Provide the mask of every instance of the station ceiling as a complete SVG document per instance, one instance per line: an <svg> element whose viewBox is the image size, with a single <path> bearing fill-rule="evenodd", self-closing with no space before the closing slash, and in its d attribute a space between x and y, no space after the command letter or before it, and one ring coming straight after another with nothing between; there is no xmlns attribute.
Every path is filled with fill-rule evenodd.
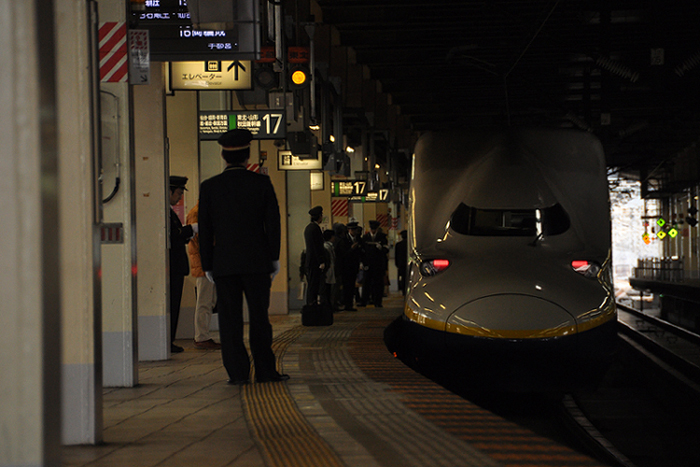
<svg viewBox="0 0 700 467"><path fill-rule="evenodd" d="M609 167L625 171L658 164L692 145L700 137L700 1L663 0L498 0L488 1L436 0L317 0L323 14L322 22L338 29L342 45L355 50L357 63L368 67L372 78L378 80L416 132L453 128L480 128L509 125L535 125L584 129L597 135L604 144Z"/></svg>

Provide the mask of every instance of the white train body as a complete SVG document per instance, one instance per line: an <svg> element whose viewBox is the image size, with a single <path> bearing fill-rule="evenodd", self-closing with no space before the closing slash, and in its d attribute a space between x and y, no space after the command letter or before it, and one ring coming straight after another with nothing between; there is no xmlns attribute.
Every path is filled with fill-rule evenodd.
<svg viewBox="0 0 700 467"><path fill-rule="evenodd" d="M600 142L590 134L566 130L518 130L495 133L430 133L421 137L415 147L408 209L409 235L409 271L404 316L413 353L467 362L466 369L480 369L516 387L525 379L544 380L531 369L536 366L546 376L560 376L580 364L598 366L609 354L615 333L616 312L610 271L611 263L610 214L605 162Z"/></svg>

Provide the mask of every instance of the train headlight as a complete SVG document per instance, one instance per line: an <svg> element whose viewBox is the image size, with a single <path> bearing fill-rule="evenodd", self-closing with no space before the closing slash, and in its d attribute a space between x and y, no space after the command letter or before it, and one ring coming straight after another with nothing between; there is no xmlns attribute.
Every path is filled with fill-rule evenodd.
<svg viewBox="0 0 700 467"><path fill-rule="evenodd" d="M423 276L433 276L438 273L448 268L450 264L450 261L446 259L434 259L432 260L425 260L420 263L420 271Z"/></svg>
<svg viewBox="0 0 700 467"><path fill-rule="evenodd" d="M573 260L571 264L572 269L588 278L596 278L601 269L601 265L596 262L589 261L585 260Z"/></svg>

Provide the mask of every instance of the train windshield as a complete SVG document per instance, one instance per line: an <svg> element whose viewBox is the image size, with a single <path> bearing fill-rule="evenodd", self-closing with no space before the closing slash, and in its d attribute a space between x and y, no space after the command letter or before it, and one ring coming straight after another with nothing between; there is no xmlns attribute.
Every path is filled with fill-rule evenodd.
<svg viewBox="0 0 700 467"><path fill-rule="evenodd" d="M541 209L478 209L461 203L453 214L449 225L455 232L466 235L481 236L548 236L562 234L570 228L570 221L568 215L560 204Z"/></svg>

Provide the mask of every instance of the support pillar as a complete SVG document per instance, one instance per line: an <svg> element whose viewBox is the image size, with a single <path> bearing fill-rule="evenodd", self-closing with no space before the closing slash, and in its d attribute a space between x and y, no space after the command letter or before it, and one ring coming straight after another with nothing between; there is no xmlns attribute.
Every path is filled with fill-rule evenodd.
<svg viewBox="0 0 700 467"><path fill-rule="evenodd" d="M59 165L60 232L62 309L62 444L95 444L102 441L101 305L100 285L98 276L100 267L99 218L99 194L97 189L95 163L96 151L94 138L97 138L94 103L99 91L91 61L90 38L93 16L88 10L88 3L83 0L56 0L57 82Z"/></svg>
<svg viewBox="0 0 700 467"><path fill-rule="evenodd" d="M168 234L169 219L167 153L165 138L165 102L163 68L165 64L154 61L151 65L150 85L133 86L136 197L138 277L138 329L139 361L166 360L170 353L170 333L168 275Z"/></svg>
<svg viewBox="0 0 700 467"><path fill-rule="evenodd" d="M53 2L49 0L0 1L0 63L0 106L4 113L0 126L0 196L3 201L3 237L2 260L8 267L0 269L0 279L3 291L0 303L0 350L3 356L0 381L0 431L2 438L0 453L0 466L60 466L60 363L61 305L59 283L59 224L57 134L53 9Z"/></svg>
<svg viewBox="0 0 700 467"><path fill-rule="evenodd" d="M103 382L106 387L131 387L138 384L138 355L136 325L137 308L136 289L136 233L134 187L134 162L133 141L131 136L132 100L130 85L125 82L102 82L101 89L103 191L110 197L115 192L108 202L103 203L103 222L117 227L121 241L102 245L102 310ZM121 0L99 0L99 22L127 22L128 3ZM121 182L116 191L118 177Z"/></svg>

